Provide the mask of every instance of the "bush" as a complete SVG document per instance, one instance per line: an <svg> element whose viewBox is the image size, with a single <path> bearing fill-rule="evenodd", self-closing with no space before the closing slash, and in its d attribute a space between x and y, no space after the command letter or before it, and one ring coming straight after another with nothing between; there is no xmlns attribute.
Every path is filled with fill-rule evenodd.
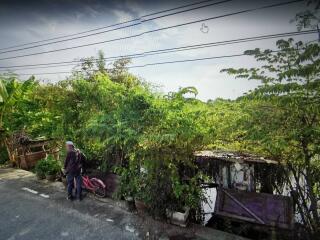
<svg viewBox="0 0 320 240"><path fill-rule="evenodd" d="M120 175L120 185L117 198L126 198L131 197L142 202L148 206L148 210L151 215L157 217L166 217L166 210L177 211L182 211L186 207L195 210L197 210L203 197L201 189L197 180L200 176L196 174L191 177L186 181L182 180L178 173L178 168L172 164L168 164L163 161L159 161L149 160L150 161L145 161L143 167L140 167L138 162L131 161L127 167L119 167L115 169L116 173Z"/></svg>
<svg viewBox="0 0 320 240"><path fill-rule="evenodd" d="M48 161L45 159L41 159L43 160L38 161L35 167L35 172L40 178L44 178L48 167Z"/></svg>
<svg viewBox="0 0 320 240"><path fill-rule="evenodd" d="M131 198L136 198L136 196L138 192L138 180L139 172L137 168L132 168L114 167L114 172L119 175L120 175L120 184L119 188L115 194L114 197L118 199L123 199L121 198L127 199L133 197Z"/></svg>
<svg viewBox="0 0 320 240"><path fill-rule="evenodd" d="M8 160L9 162L9 158L8 153L5 147L1 147L0 150L0 164L5 164Z"/></svg>
<svg viewBox="0 0 320 240"><path fill-rule="evenodd" d="M47 160L48 162L48 167L46 173L46 175L53 175L57 174L60 170L61 169L61 165L59 161L55 160Z"/></svg>
<svg viewBox="0 0 320 240"><path fill-rule="evenodd" d="M46 175L53 175L57 174L60 170L61 169L61 165L60 162L50 157L46 158L48 159L43 159L37 162L36 166L35 167L35 171L38 176L43 177Z"/></svg>

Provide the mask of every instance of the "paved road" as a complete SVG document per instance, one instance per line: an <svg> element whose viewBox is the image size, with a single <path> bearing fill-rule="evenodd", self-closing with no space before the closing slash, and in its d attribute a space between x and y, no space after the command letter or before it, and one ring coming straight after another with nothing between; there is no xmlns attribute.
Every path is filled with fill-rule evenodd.
<svg viewBox="0 0 320 240"><path fill-rule="evenodd" d="M72 240L83 240L92 239L96 240L105 239L114 239L118 240L127 239L158 239L167 240L171 239L180 240L202 240L206 239L215 240L244 240L244 238L216 230L202 227L195 225L191 225L187 228L181 228L162 222L156 221L150 217L137 215L126 211L118 207L116 202L107 198L102 202L98 201L87 196L82 202L70 202L66 200L66 192L61 182L50 183L43 181L37 181L35 177L32 173L22 170L0 167L0 240L61 240L65 239Z"/></svg>
<svg viewBox="0 0 320 240"><path fill-rule="evenodd" d="M63 239L75 239L79 240L84 239L93 239L97 240L102 239L139 239L131 226L121 223L117 223L121 217L117 218L113 212L109 217L106 207L102 210L93 206L89 203L91 199L86 199L82 202L68 202L64 197L66 196L61 192L52 192L51 188L42 187L31 183L35 181L28 181L28 177L16 179L11 179L3 178L0 173L0 240L16 240L20 239L27 240L46 239L50 240Z"/></svg>

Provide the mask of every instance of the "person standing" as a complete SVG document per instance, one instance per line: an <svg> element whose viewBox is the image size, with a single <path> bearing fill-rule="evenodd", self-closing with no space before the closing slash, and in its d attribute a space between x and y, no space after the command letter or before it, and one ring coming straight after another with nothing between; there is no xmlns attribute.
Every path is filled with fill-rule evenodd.
<svg viewBox="0 0 320 240"><path fill-rule="evenodd" d="M82 167L81 158L78 157L78 153L75 149L73 142L67 140L66 145L67 154L64 165L65 173L67 176L67 195L68 193L67 199L72 201L74 197L73 197L72 193L74 185L74 179L76 183L76 199L80 201L82 200L81 192L82 192L81 186L82 184L81 169Z"/></svg>

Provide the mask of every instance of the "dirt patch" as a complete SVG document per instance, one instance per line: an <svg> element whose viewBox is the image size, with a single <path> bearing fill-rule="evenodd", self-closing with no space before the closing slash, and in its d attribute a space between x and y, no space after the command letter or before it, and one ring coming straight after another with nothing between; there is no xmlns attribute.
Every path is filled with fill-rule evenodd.
<svg viewBox="0 0 320 240"><path fill-rule="evenodd" d="M35 174L34 174L31 172L20 169L8 168L0 168L0 178L7 179L5 180L17 179L24 178L28 178L32 177L32 178L36 179Z"/></svg>

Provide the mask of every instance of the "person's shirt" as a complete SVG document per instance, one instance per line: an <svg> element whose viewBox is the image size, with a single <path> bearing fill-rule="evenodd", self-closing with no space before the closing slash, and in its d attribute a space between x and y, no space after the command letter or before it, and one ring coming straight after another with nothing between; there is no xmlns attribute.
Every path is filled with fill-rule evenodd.
<svg viewBox="0 0 320 240"><path fill-rule="evenodd" d="M67 154L64 165L65 170L67 174L80 174L81 168L81 164L78 158L76 151L69 151Z"/></svg>

